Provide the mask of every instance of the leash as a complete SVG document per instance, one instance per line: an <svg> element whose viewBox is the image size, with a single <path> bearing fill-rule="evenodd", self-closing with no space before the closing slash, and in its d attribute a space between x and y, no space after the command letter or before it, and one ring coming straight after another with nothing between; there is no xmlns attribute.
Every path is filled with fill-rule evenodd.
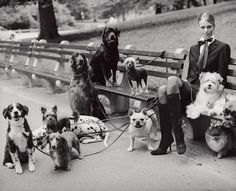
<svg viewBox="0 0 236 191"><path fill-rule="evenodd" d="M111 144L104 148L96 152L87 154L82 157L86 157L101 153L108 149L109 148L124 134L127 129L128 129L129 125L130 122L128 121L126 122L119 127L117 127L112 123L111 123L115 128L114 130L106 131L101 131L104 132L113 132L119 129L120 131L121 129L121 128L127 125L127 127L121 131L121 132L118 136ZM150 104L148 108L146 109L149 110L151 109L158 104L156 103L159 103L159 99L157 96L155 99L151 98ZM42 153L48 156L50 156L49 154L38 148L38 147L34 145L35 148ZM152 117L151 116L157 113L153 112L150 116L149 114L148 117ZM118 118L114 118L114 119L123 118L125 117L116 117ZM87 133L90 134L95 134L95 132L91 133ZM127 116L128 115L124 116L127 117ZM112 118L111 120L113 120Z"/></svg>
<svg viewBox="0 0 236 191"><path fill-rule="evenodd" d="M34 145L35 148L42 153L50 157L50 155L37 147L38 146Z"/></svg>
<svg viewBox="0 0 236 191"><path fill-rule="evenodd" d="M109 147L105 147L105 148L93 153L87 154L83 156L86 157L101 153L103 152L114 144L124 133L128 128L129 126L128 127L129 122L130 121L127 122L122 125L121 126L120 128L124 127L126 124L127 126L119 135L110 145L107 146Z"/></svg>
<svg viewBox="0 0 236 191"><path fill-rule="evenodd" d="M162 51L161 55L156 57L152 60L144 64L142 64L135 67L142 67L146 65L148 65L152 63L158 58L161 57L159 58L164 58L164 55L166 51Z"/></svg>

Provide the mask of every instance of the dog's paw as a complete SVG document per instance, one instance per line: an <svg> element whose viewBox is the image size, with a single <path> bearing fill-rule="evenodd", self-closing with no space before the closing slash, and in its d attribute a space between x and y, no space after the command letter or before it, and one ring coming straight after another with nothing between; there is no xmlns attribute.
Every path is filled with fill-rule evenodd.
<svg viewBox="0 0 236 191"><path fill-rule="evenodd" d="M131 147L128 147L127 151L130 152L132 152L134 150L133 147L129 146Z"/></svg>
<svg viewBox="0 0 236 191"><path fill-rule="evenodd" d="M144 92L144 91L141 87L139 90L140 95L141 94L145 93Z"/></svg>
<svg viewBox="0 0 236 191"><path fill-rule="evenodd" d="M214 110L210 110L206 113L210 116L214 116L218 115L217 111Z"/></svg>
<svg viewBox="0 0 236 191"><path fill-rule="evenodd" d="M149 151L153 151L155 149L151 146L153 145L148 145L147 147Z"/></svg>
<svg viewBox="0 0 236 191"><path fill-rule="evenodd" d="M188 118L195 119L199 117L200 115L200 113L198 112L196 107L192 104L188 106L187 105L186 112Z"/></svg>
<svg viewBox="0 0 236 191"><path fill-rule="evenodd" d="M135 92L133 91L131 91L131 95L135 95Z"/></svg>
<svg viewBox="0 0 236 191"><path fill-rule="evenodd" d="M116 81L115 83L114 81L113 85L114 87L118 87L119 86Z"/></svg>
<svg viewBox="0 0 236 191"><path fill-rule="evenodd" d="M149 92L149 90L147 89L145 89L144 93L148 94Z"/></svg>
<svg viewBox="0 0 236 191"><path fill-rule="evenodd" d="M187 116L188 118L195 119L199 117L200 116L200 112L199 114L196 110L194 113L188 113Z"/></svg>
<svg viewBox="0 0 236 191"><path fill-rule="evenodd" d="M22 174L23 172L22 167L20 165L16 165L15 168L17 174Z"/></svg>
<svg viewBox="0 0 236 191"><path fill-rule="evenodd" d="M108 87L112 87L114 85L108 80L106 80L106 86Z"/></svg>
<svg viewBox="0 0 236 191"><path fill-rule="evenodd" d="M217 156L218 159L221 159L223 157L221 153L218 153Z"/></svg>
<svg viewBox="0 0 236 191"><path fill-rule="evenodd" d="M16 166L12 163L8 162L9 163L6 163L3 165L10 169L12 169Z"/></svg>
<svg viewBox="0 0 236 191"><path fill-rule="evenodd" d="M33 164L35 163L29 163L28 168L28 169L30 172L34 172L36 169L35 165Z"/></svg>

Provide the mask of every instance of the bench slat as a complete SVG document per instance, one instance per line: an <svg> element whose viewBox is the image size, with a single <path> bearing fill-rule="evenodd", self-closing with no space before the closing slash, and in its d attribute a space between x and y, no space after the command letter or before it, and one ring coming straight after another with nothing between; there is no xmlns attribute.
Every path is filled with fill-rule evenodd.
<svg viewBox="0 0 236 191"><path fill-rule="evenodd" d="M102 91L106 92L115 93L115 94L131 98L132 99L138 100L141 101L146 101L150 99L151 97L155 97L157 96L157 92L149 92L148 94L138 95L131 95L131 91L129 90L125 91L123 88L117 87L109 87L105 86L95 85L95 87L99 90L97 91L104 92Z"/></svg>
<svg viewBox="0 0 236 191"><path fill-rule="evenodd" d="M236 90L236 84L231 82L227 82L225 89L226 88L227 89Z"/></svg>
<svg viewBox="0 0 236 191"><path fill-rule="evenodd" d="M230 61L231 66L232 65L236 65L236 59L231 58Z"/></svg>

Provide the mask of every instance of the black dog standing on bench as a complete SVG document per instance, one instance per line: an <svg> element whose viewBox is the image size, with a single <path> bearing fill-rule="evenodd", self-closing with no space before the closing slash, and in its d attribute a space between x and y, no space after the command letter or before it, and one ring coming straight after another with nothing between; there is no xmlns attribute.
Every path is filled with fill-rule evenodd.
<svg viewBox="0 0 236 191"><path fill-rule="evenodd" d="M119 59L119 55L118 46L119 42L118 39L120 32L117 28L105 27L105 28L102 34L102 41L101 45L94 55L93 56L90 62L90 65L93 70L92 80L95 84L102 85L106 86L107 85L117 86L116 76L117 66ZM109 81L109 79L112 75L112 82Z"/></svg>

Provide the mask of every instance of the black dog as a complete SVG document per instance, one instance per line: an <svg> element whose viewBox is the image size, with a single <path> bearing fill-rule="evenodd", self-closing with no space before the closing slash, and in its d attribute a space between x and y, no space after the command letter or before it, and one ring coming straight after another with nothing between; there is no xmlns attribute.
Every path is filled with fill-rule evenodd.
<svg viewBox="0 0 236 191"><path fill-rule="evenodd" d="M116 76L117 66L119 59L119 55L118 46L119 42L118 39L120 32L117 28L105 27L105 28L102 34L102 42L100 47L93 56L90 62L90 65L93 70L92 82L97 83L95 84L103 85L105 86L110 84L111 85L115 86L117 85ZM109 81L109 79L112 75L112 82Z"/></svg>
<svg viewBox="0 0 236 191"><path fill-rule="evenodd" d="M73 53L71 59L70 59L72 71L73 71L73 77L70 84L69 89L69 101L73 115L79 114L84 115L93 116L98 118L102 120L107 118L107 116L104 108L98 97L98 93L97 90L91 80L90 75L90 71L91 71L84 54L77 53Z"/></svg>

